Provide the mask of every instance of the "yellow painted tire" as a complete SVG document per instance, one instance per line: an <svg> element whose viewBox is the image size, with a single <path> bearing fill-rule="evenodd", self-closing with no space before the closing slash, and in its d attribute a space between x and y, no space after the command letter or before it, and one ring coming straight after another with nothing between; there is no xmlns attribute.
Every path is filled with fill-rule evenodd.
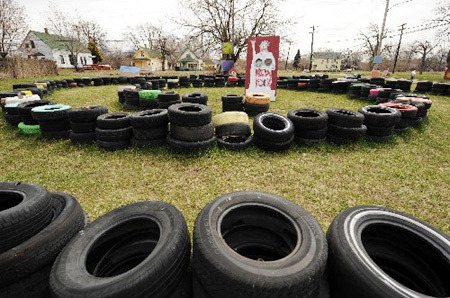
<svg viewBox="0 0 450 298"><path fill-rule="evenodd" d="M266 94L262 93L247 93L245 96L245 100L247 103L254 104L265 105L270 103L270 96Z"/></svg>
<svg viewBox="0 0 450 298"><path fill-rule="evenodd" d="M243 123L248 124L249 120L248 115L244 112L234 111L230 111L232 112L225 112L214 116L213 119L214 127L226 124L235 123Z"/></svg>

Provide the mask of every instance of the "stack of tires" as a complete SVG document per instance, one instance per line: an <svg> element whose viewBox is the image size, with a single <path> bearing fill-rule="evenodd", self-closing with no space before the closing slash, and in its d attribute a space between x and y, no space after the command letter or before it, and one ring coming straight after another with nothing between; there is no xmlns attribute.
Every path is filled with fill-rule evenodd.
<svg viewBox="0 0 450 298"><path fill-rule="evenodd" d="M214 86L217 87L225 87L225 79L224 77L220 77L218 76L214 78Z"/></svg>
<svg viewBox="0 0 450 298"><path fill-rule="evenodd" d="M320 82L318 90L320 92L331 92L332 90L333 85L331 84L337 79L324 78L326 79L322 79Z"/></svg>
<svg viewBox="0 0 450 298"><path fill-rule="evenodd" d="M307 90L310 82L310 79L295 79L298 81L297 86L297 90L299 91L303 90Z"/></svg>
<svg viewBox="0 0 450 298"><path fill-rule="evenodd" d="M361 91L363 86L367 86L365 84L357 83L353 83L355 84L351 84L349 90L349 95L350 99L360 99L361 95Z"/></svg>
<svg viewBox="0 0 450 298"><path fill-rule="evenodd" d="M366 106L359 109L359 112L364 115L364 123L367 127L366 138L373 141L388 141L392 139L395 127L401 119L401 115L399 111L395 109L383 106L377 105L369 105L371 106Z"/></svg>
<svg viewBox="0 0 450 298"><path fill-rule="evenodd" d="M0 212L0 220L2 224L0 228L0 236L1 240L0 249L0 297L11 298L17 297L42 298L49 297L49 277L53 262L64 247L79 231L83 229L87 221L80 205L72 196L62 193L50 193L43 187L27 183L5 182L0 182L0 189L3 203Z"/></svg>
<svg viewBox="0 0 450 298"><path fill-rule="evenodd" d="M193 103L207 105L208 98L207 94L199 92L194 92L192 93L188 93L183 95L182 98L182 102L185 103Z"/></svg>
<svg viewBox="0 0 450 298"><path fill-rule="evenodd" d="M5 120L9 125L13 126L17 126L22 120L21 116L19 115L17 105L18 107L19 103L10 103L3 106L2 109L3 116Z"/></svg>
<svg viewBox="0 0 450 298"><path fill-rule="evenodd" d="M103 80L104 79L100 78L96 77L98 78L92 78L93 85L96 86L100 86L104 85Z"/></svg>
<svg viewBox="0 0 450 298"><path fill-rule="evenodd" d="M204 207L196 218L193 234L193 297L205 298L214 297L329 297L325 274L328 254L327 242L323 231L316 219L301 207L284 198L275 195L259 192L233 192L216 198Z"/></svg>
<svg viewBox="0 0 450 298"><path fill-rule="evenodd" d="M160 81L156 79L154 79L150 80L150 81L152 88L150 89L155 90L159 90L160 88Z"/></svg>
<svg viewBox="0 0 450 298"><path fill-rule="evenodd" d="M70 135L70 139L73 144L91 144L95 143L96 139L97 118L101 115L108 113L108 109L103 106L88 106L70 110L68 113L68 117L70 125L71 130Z"/></svg>
<svg viewBox="0 0 450 298"><path fill-rule="evenodd" d="M230 76L227 81L227 87L237 87L238 85L238 78L234 76Z"/></svg>
<svg viewBox="0 0 450 298"><path fill-rule="evenodd" d="M188 88L192 85L191 84L190 78L184 76L180 76L179 79L179 83L180 87L187 88Z"/></svg>
<svg viewBox="0 0 450 298"><path fill-rule="evenodd" d="M360 99L363 100L369 100L370 90L375 89L380 87L380 86L368 84L363 84L365 85L361 86L361 90Z"/></svg>
<svg viewBox="0 0 450 298"><path fill-rule="evenodd" d="M168 79L167 82L167 88L170 89L174 89L179 88L179 80L177 79Z"/></svg>
<svg viewBox="0 0 450 298"><path fill-rule="evenodd" d="M167 137L166 141L170 148L176 151L188 153L194 151L214 147L216 143L216 138L214 132L214 126L212 122L212 110L208 107L202 104L184 103L172 105L168 109L168 113L170 124L170 133Z"/></svg>
<svg viewBox="0 0 450 298"><path fill-rule="evenodd" d="M273 113L262 113L255 117L253 124L254 135L253 140L254 144L264 150L271 151L278 151L287 150L291 145L294 139L294 126L291 120L281 115Z"/></svg>
<svg viewBox="0 0 450 298"><path fill-rule="evenodd" d="M394 79L386 79L385 81L385 85L383 85L387 88L395 89L399 87L396 86L399 84L399 85L403 83L398 83L398 81Z"/></svg>
<svg viewBox="0 0 450 298"><path fill-rule="evenodd" d="M450 88L450 84L444 83L434 83L432 87L432 93L436 95L448 95L449 93Z"/></svg>
<svg viewBox="0 0 450 298"><path fill-rule="evenodd" d="M418 81L415 89L414 92L421 93L425 93L430 92L432 91L433 83L434 82L428 81Z"/></svg>
<svg viewBox="0 0 450 298"><path fill-rule="evenodd" d="M18 104L17 109L18 113L21 117L22 121L25 125L30 125L32 126L39 125L39 122L33 118L31 111L34 107L37 107L47 105L51 105L55 104L55 102L47 100L39 100L37 101L29 101Z"/></svg>
<svg viewBox="0 0 450 298"><path fill-rule="evenodd" d="M238 87L245 87L246 83L246 78L244 77L238 77Z"/></svg>
<svg viewBox="0 0 450 298"><path fill-rule="evenodd" d="M309 81L308 85L307 86L307 90L313 91L317 91L320 87L320 79L316 78L311 78Z"/></svg>
<svg viewBox="0 0 450 298"><path fill-rule="evenodd" d="M396 83L395 87L396 89L400 89L404 92L409 92L411 91L411 87L412 81L408 80L397 80Z"/></svg>
<svg viewBox="0 0 450 298"><path fill-rule="evenodd" d="M398 133L402 133L407 131L411 123L410 122L414 121L417 117L417 111L418 111L417 107L408 104L398 103L389 102L387 103L383 103L379 104L380 106L392 108L398 110L401 114L401 118L400 120L395 127L395 132Z"/></svg>
<svg viewBox="0 0 450 298"><path fill-rule="evenodd" d="M294 133L295 139L298 144L307 145L325 142L327 135L328 117L327 113L318 110L308 109L299 109L288 112L287 116L292 122L294 126Z"/></svg>
<svg viewBox="0 0 450 298"><path fill-rule="evenodd" d="M347 93L347 82L343 81L336 81L332 82L332 92L336 94L343 94Z"/></svg>
<svg viewBox="0 0 450 298"><path fill-rule="evenodd" d="M130 120L133 131L133 137L131 140L131 145L139 147L153 147L164 144L168 133L168 113L166 109L153 109L144 111L131 115Z"/></svg>
<svg viewBox="0 0 450 298"><path fill-rule="evenodd" d="M125 90L132 90L136 89L136 87L131 85L127 85L129 86L118 86L118 93L119 103L123 104L121 105L125 104L126 97L125 96Z"/></svg>
<svg viewBox="0 0 450 298"><path fill-rule="evenodd" d="M81 78L74 78L74 80L77 84L77 87L85 87L84 80Z"/></svg>
<svg viewBox="0 0 450 298"><path fill-rule="evenodd" d="M270 106L270 96L266 94L258 93L247 93L245 96L244 106L244 110L247 114L251 116L255 116L261 113L266 112L269 110Z"/></svg>
<svg viewBox="0 0 450 298"><path fill-rule="evenodd" d="M364 117L361 113L349 110L337 108L331 108L326 110L326 112L328 115L328 128L327 137L329 141L337 145L340 145L352 142L360 139L364 137L368 128L364 124Z"/></svg>
<svg viewBox="0 0 450 298"><path fill-rule="evenodd" d="M289 79L288 78L286 86L288 90L298 90L298 86L299 80L297 79L291 79L293 78Z"/></svg>
<svg viewBox="0 0 450 298"><path fill-rule="evenodd" d="M288 81L285 79L278 79L277 82L277 88L282 89L287 89L287 85Z"/></svg>
<svg viewBox="0 0 450 298"><path fill-rule="evenodd" d="M378 95L377 93L376 103L384 103L389 101L390 100L390 96L393 91L394 93L394 90L390 88L380 88L382 89L378 89Z"/></svg>
<svg viewBox="0 0 450 298"><path fill-rule="evenodd" d="M218 146L224 148L235 151L243 150L249 147L252 142L251 129L248 123L249 119L247 114L243 112L224 112L213 117L213 123L214 123Z"/></svg>
<svg viewBox="0 0 450 298"><path fill-rule="evenodd" d="M122 150L130 147L130 141L133 135L130 119L130 114L122 112L118 112L114 113L110 113L101 115L97 118L97 126L96 131L97 145L101 148L108 151Z"/></svg>
<svg viewBox="0 0 450 298"><path fill-rule="evenodd" d="M139 95L140 89L135 88L137 89L125 89L124 92L125 102L123 106L124 109L129 110L139 110L139 105L140 97Z"/></svg>
<svg viewBox="0 0 450 298"><path fill-rule="evenodd" d="M154 109L158 108L158 96L161 91L159 90L142 90L138 92L139 96L139 108L142 110Z"/></svg>
<svg viewBox="0 0 450 298"><path fill-rule="evenodd" d="M162 92L158 94L158 108L161 109L168 109L171 105L180 103L181 102L179 93L174 92Z"/></svg>
<svg viewBox="0 0 450 298"><path fill-rule="evenodd" d="M371 78L370 80L370 84L378 85L383 86L385 85L385 79L383 78L377 77L375 78Z"/></svg>
<svg viewBox="0 0 450 298"><path fill-rule="evenodd" d="M215 83L214 78L209 77L205 77L204 80L204 86L207 87L214 87L215 85Z"/></svg>
<svg viewBox="0 0 450 298"><path fill-rule="evenodd" d="M428 98L418 97L397 97L394 102L408 104L410 104L417 107L418 111L416 116L421 118L422 120L427 118L427 114L432 105L432 101L427 97Z"/></svg>
<svg viewBox="0 0 450 298"><path fill-rule="evenodd" d="M200 79L196 79L192 80L192 86L195 88L199 88L203 87L203 81Z"/></svg>
<svg viewBox="0 0 450 298"><path fill-rule="evenodd" d="M71 109L71 107L67 105L56 104L52 105L47 105L35 107L31 109L32 117L38 121L40 128L42 137L48 139L69 139L70 135L70 125L68 117L68 113Z"/></svg>
<svg viewBox="0 0 450 298"><path fill-rule="evenodd" d="M222 101L222 110L223 112L234 111L243 111L244 109L243 100L243 96L231 94L227 95L223 95L221 99Z"/></svg>
<svg viewBox="0 0 450 298"><path fill-rule="evenodd" d="M112 78L110 77L102 77L103 85L111 85L112 83Z"/></svg>

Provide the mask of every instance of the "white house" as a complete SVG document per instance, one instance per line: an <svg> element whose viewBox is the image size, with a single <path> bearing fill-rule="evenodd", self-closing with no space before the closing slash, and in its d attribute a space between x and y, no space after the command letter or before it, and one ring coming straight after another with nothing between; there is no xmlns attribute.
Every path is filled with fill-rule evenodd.
<svg viewBox="0 0 450 298"><path fill-rule="evenodd" d="M204 64L203 60L198 57L191 49L187 48L180 56L176 64L178 64L176 66L181 69L190 70L203 70L204 68Z"/></svg>
<svg viewBox="0 0 450 298"><path fill-rule="evenodd" d="M55 61L57 63L57 67L62 68L74 68L74 64L77 64L78 66L91 65L93 64L92 56L89 50L80 43L76 44L76 48L81 49L78 54L77 63L74 62L64 38L53 34L49 34L47 28L45 32L29 31L27 35L18 50L23 58L36 59L46 59Z"/></svg>

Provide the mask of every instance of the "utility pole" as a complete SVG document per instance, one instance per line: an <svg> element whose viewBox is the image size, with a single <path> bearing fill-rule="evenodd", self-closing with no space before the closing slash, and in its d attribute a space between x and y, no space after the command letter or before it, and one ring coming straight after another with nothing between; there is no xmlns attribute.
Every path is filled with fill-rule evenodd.
<svg viewBox="0 0 450 298"><path fill-rule="evenodd" d="M309 33L312 34L311 49L310 58L309 70L310 74L312 70L313 56L313 50L314 38L315 30L315 26L310 27L312 28L312 32Z"/></svg>
<svg viewBox="0 0 450 298"><path fill-rule="evenodd" d="M287 70L288 60L289 59L290 49L292 42L290 42L289 45L288 51L286 59L285 68L285 72Z"/></svg>
<svg viewBox="0 0 450 298"><path fill-rule="evenodd" d="M407 24L405 23L401 25L401 27L400 31L401 31L398 45L394 61L394 64L392 73L394 74L395 72L396 67L398 58L401 45L402 37L404 29L404 26Z"/></svg>
<svg viewBox="0 0 450 298"><path fill-rule="evenodd" d="M382 42L384 35L385 26L387 17L387 14L389 10L389 0L386 0L386 3L384 15L383 19L382 26L380 33L378 46L377 51L377 56L379 56L381 52L382 46Z"/></svg>

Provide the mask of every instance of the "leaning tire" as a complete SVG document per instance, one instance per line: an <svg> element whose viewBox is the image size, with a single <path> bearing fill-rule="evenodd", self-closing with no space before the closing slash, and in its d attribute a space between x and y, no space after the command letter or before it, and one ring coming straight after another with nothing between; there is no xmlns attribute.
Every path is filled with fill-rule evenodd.
<svg viewBox="0 0 450 298"><path fill-rule="evenodd" d="M262 113L255 117L253 124L253 128L255 136L259 139L269 142L280 143L285 142L292 138L294 131L294 127L292 121L285 117L274 113Z"/></svg>
<svg viewBox="0 0 450 298"><path fill-rule="evenodd" d="M142 202L129 205L115 210L99 218L84 229L83 233L74 237L57 258L53 266L50 276L51 293L56 297L109 297L113 295L119 297L168 297L175 290L186 271L190 255L190 240L187 225L181 213L172 205L162 202Z"/></svg>

